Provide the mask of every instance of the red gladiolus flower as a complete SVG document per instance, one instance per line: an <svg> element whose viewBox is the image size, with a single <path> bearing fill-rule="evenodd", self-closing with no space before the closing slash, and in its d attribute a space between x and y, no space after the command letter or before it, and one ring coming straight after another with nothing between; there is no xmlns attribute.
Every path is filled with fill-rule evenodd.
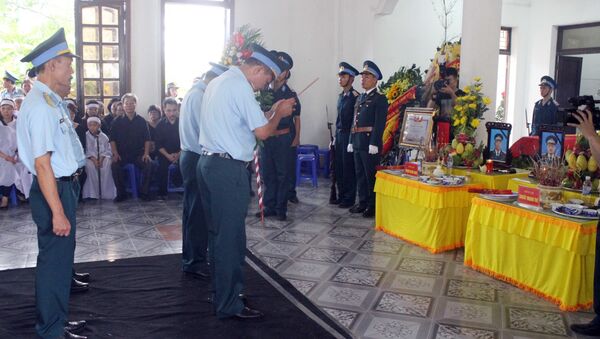
<svg viewBox="0 0 600 339"><path fill-rule="evenodd" d="M242 51L241 58L243 59L247 59L251 56L252 52L250 49L246 49Z"/></svg>
<svg viewBox="0 0 600 339"><path fill-rule="evenodd" d="M235 44L238 48L242 47L244 42L244 38L241 33L237 32L234 35L234 40Z"/></svg>

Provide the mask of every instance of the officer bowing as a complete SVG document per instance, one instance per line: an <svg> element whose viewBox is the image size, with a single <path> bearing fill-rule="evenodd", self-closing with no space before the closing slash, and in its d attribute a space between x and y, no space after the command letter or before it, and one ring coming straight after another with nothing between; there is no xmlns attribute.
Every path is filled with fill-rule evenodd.
<svg viewBox="0 0 600 339"><path fill-rule="evenodd" d="M38 78L22 105L17 126L17 135L19 155L23 163L34 176L29 198L33 219L37 227L38 245L39 251L37 259L35 286L36 292L36 333L43 338L86 338L72 333L84 328L85 321L67 322L69 301L75 245L76 221L76 210L80 188L78 177L81 169L85 164L85 156L81 145L69 116L69 111L63 98L69 95L73 71L72 62L75 55L68 49L63 28L38 46L20 61L31 62L36 70Z"/></svg>
<svg viewBox="0 0 600 339"><path fill-rule="evenodd" d="M368 60L364 62L361 74L361 84L365 92L358 97L347 151L354 153L355 170L359 199L359 203L350 209L350 213L363 213L363 217L373 217L375 213L375 195L373 191L375 182L376 168L380 161L380 156L379 152L382 146L382 139L387 113L388 105L386 97L376 91L377 82L382 79L382 74L376 64Z"/></svg>

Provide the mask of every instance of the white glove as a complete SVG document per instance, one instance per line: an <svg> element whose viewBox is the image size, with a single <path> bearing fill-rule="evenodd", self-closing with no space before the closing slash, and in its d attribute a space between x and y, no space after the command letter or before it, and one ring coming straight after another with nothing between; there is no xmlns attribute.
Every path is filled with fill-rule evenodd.
<svg viewBox="0 0 600 339"><path fill-rule="evenodd" d="M368 154L378 154L378 147L373 145L369 145Z"/></svg>
<svg viewBox="0 0 600 339"><path fill-rule="evenodd" d="M348 152L352 153L353 151L353 146L350 142L350 144L348 144L347 148L347 152Z"/></svg>

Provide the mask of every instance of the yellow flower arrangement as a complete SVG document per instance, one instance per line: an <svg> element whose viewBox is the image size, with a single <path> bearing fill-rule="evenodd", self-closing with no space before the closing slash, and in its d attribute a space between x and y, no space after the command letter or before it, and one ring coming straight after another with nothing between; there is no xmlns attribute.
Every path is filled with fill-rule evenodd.
<svg viewBox="0 0 600 339"><path fill-rule="evenodd" d="M488 110L487 106L491 103L491 99L483 95L482 91L483 85L480 78L476 76L475 82L467 86L463 89L466 95L457 98L452 117L455 135L464 134L469 137L473 137L476 129L480 124L484 112Z"/></svg>

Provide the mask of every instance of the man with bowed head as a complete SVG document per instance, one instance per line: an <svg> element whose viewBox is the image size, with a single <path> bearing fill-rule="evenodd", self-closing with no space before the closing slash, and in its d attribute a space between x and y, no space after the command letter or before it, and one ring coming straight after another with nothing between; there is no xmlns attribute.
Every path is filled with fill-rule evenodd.
<svg viewBox="0 0 600 339"><path fill-rule="evenodd" d="M250 199L249 174L245 166L253 159L253 152L257 139L264 140L275 133L281 119L292 114L295 98L277 101L266 114L262 112L253 92L263 89L285 69L280 59L274 54L257 45L252 45L252 55L238 67L234 66L210 83L204 95L201 109L199 141L202 151L197 168L197 175L209 232L209 257L213 294L212 300L218 318L228 318L253 319L262 317L262 312L246 307L240 295L244 287L242 271L246 248L245 221Z"/></svg>

